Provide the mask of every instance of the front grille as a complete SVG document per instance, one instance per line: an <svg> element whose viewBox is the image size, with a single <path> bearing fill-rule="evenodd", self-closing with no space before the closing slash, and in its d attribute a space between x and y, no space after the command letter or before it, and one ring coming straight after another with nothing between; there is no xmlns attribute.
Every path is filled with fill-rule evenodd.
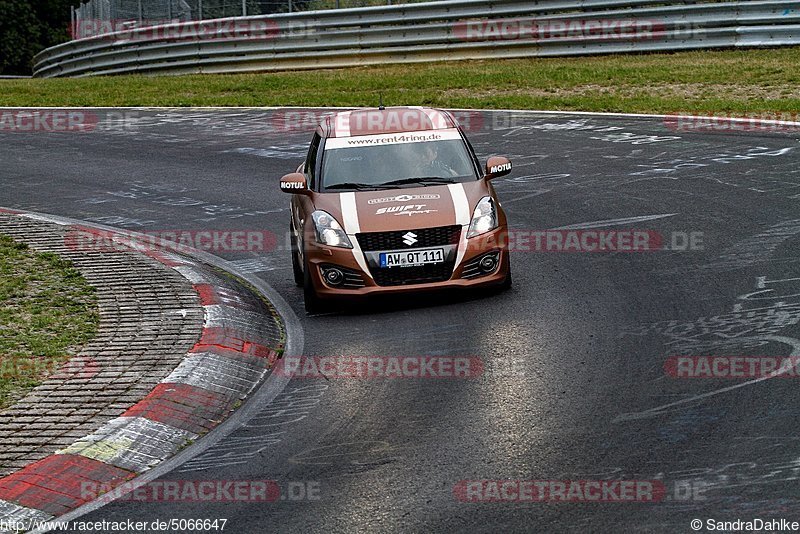
<svg viewBox="0 0 800 534"><path fill-rule="evenodd" d="M362 251L379 251L412 249L446 245L456 245L460 241L461 225L448 226L431 228L382 232L363 233L355 234ZM417 241L411 245L404 243L404 235L409 232L415 233Z"/></svg>
<svg viewBox="0 0 800 534"><path fill-rule="evenodd" d="M345 281L342 286L346 288L360 288L365 286L365 283L361 274L348 270L344 271L345 277Z"/></svg>
<svg viewBox="0 0 800 534"><path fill-rule="evenodd" d="M449 280L452 274L454 266L454 261L444 263L410 267L378 268L371 269L376 283L380 286L392 286L439 282Z"/></svg>

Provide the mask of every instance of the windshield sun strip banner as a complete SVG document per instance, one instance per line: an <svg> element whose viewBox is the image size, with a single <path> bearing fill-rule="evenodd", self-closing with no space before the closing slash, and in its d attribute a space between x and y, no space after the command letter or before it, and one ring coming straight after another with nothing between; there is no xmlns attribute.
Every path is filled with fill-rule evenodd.
<svg viewBox="0 0 800 534"><path fill-rule="evenodd" d="M429 142L453 140L460 140L461 136L457 129L432 130L415 132L408 132L347 137L327 138L325 145L325 151L329 150L347 148L355 148L369 146L380 146L390 144L396 144Z"/></svg>

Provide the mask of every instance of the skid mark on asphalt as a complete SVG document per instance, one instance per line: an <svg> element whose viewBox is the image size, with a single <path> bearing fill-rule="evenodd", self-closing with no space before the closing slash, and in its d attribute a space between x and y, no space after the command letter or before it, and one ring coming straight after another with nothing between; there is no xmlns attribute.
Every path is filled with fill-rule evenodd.
<svg viewBox="0 0 800 534"><path fill-rule="evenodd" d="M512 137L520 134L525 135L529 135L530 131L567 132L581 131L600 132L617 132L624 129L622 126L614 126L597 122L591 119L556 119L557 122L552 122L552 119L539 119L529 124L516 124L507 128L499 128L500 131L505 130L502 137ZM520 116L515 116L514 119L519 121L530 120L530 117Z"/></svg>
<svg viewBox="0 0 800 534"><path fill-rule="evenodd" d="M524 194L521 196L516 196L510 199L504 199L502 202L503 205L524 200L535 197L545 194L550 193L550 190L536 190L532 192L528 192L528 194ZM526 193L523 190L522 193ZM515 193L520 193L519 191Z"/></svg>
<svg viewBox="0 0 800 534"><path fill-rule="evenodd" d="M399 458L392 452L406 448L392 445L385 441L356 441L335 444L309 449L289 458L290 463L305 465L329 465L345 463L357 466L364 466L383 465Z"/></svg>
<svg viewBox="0 0 800 534"><path fill-rule="evenodd" d="M91 197L87 198L81 199L74 201L78 204L101 204L113 202L117 202L119 199L111 199L99 197Z"/></svg>
<svg viewBox="0 0 800 534"><path fill-rule="evenodd" d="M201 471L249 464L255 457L259 456L281 442L286 432L266 433L252 438L230 437L225 439L224 445L216 446L188 462L175 472L181 473ZM209 452L213 450L213 455Z"/></svg>
<svg viewBox="0 0 800 534"><path fill-rule="evenodd" d="M800 278L769 279L765 276L756 276L755 281L755 290L738 296L732 312L711 317L702 317L690 322L665 321L623 330L620 337L658 334L671 339L665 345L675 354L701 354L715 349L729 352L734 348L750 348L763 346L772 343L779 343L792 347L789 356L800 356L800 339L776 334L788 327L800 324L800 303L796 302L800 294L795 287ZM621 414L611 421L615 423L660 416L674 408L696 403L705 399L752 385L793 372L794 367L783 367L765 376L701 394L692 396L646 410ZM780 286L780 290L766 287L789 283L790 287ZM770 306L762 306L764 300L773 300ZM754 304L760 307L745 308L745 304Z"/></svg>
<svg viewBox="0 0 800 534"><path fill-rule="evenodd" d="M770 263L774 260L773 255L782 244L800 233L800 219L792 219L775 224L765 231L750 237L729 248L713 262L697 267L701 269L711 269L716 271L738 269L766 263Z"/></svg>
<svg viewBox="0 0 800 534"><path fill-rule="evenodd" d="M775 378L791 372L791 368L782 368L763 377L740 383L687 398L639 412L631 412L619 415L612 420L612 423L617 423L654 417L662 415L666 413L672 408L695 403L704 399ZM773 341L786 344L793 348L789 356L800 356L800 340L794 338L782 336L757 336L750 338L739 338L740 341Z"/></svg>
<svg viewBox="0 0 800 534"><path fill-rule="evenodd" d="M542 174L533 174L513 177L502 181L503 184L511 184L528 183L538 181L560 180L572 176L568 173L544 173Z"/></svg>
<svg viewBox="0 0 800 534"><path fill-rule="evenodd" d="M275 446L283 441L290 427L294 427L310 415L312 409L318 406L322 397L329 387L326 383L292 388L289 386L270 403L263 408L252 418L224 440L186 463L177 472L181 473L199 471L247 464L257 458L278 450Z"/></svg>
<svg viewBox="0 0 800 534"><path fill-rule="evenodd" d="M648 163L635 165L642 170L630 172L628 176L638 176L656 178L672 177L681 171L691 170L695 171L718 164L727 164L738 163L763 158L781 157L787 155L797 147L792 146L776 149L760 146L754 147L744 147L738 152L707 152L692 153L681 152L681 157L675 158L672 153L665 159ZM725 183L728 185L741 187L741 184ZM717 178L713 175L703 176L707 178ZM641 180L633 180L626 183L632 183ZM762 174L756 179L761 179Z"/></svg>
<svg viewBox="0 0 800 534"><path fill-rule="evenodd" d="M271 146L263 148L244 147L226 150L225 153L234 153L255 156L265 158L296 159L305 157L308 148L307 145L290 145L288 146Z"/></svg>
<svg viewBox="0 0 800 534"><path fill-rule="evenodd" d="M133 200L138 200L160 206L168 206L174 208L193 208L194 221L208 222L220 219L238 219L246 217L255 217L285 211L287 208L255 209L250 209L237 204L215 203L183 194L189 192L189 189L166 184L134 182L125 189L105 192L110 197ZM102 197L92 197L89 203L96 204L102 202ZM108 222L95 219L88 219L114 226L115 222ZM115 223L120 226L127 226L122 223Z"/></svg>
<svg viewBox="0 0 800 534"><path fill-rule="evenodd" d="M662 136L641 134L637 134L630 132L619 132L617 133L612 133L600 136L593 136L589 139L605 142L618 143L625 143L633 145L645 145L668 142L683 139L679 136Z"/></svg>
<svg viewBox="0 0 800 534"><path fill-rule="evenodd" d="M800 292L788 293L797 289L787 288L784 293L776 294L774 289L765 289L769 285L773 285L797 282L800 278L769 279L765 276L756 276L755 281L755 291L738 296L731 312L710 316L703 316L690 321L678 320L668 320L622 329L620 337L660 335L669 339L665 344L672 353L694 354L715 349L730 351L732 347L752 348L768 344L757 339L758 336L771 336L790 326L800 324ZM756 308L744 308L745 304L756 304ZM773 300L772 304L763 306L765 300Z"/></svg>
<svg viewBox="0 0 800 534"><path fill-rule="evenodd" d="M781 482L795 481L799 479L800 460L793 457L789 459L777 459L773 461L744 461L660 471L656 473L646 473L631 471L621 467L609 467L590 472L571 473L568 477L584 479L619 480L661 480L674 482L676 486L687 487L698 487L701 499L663 501L662 505L679 507L686 510L706 508L713 505L714 514L721 516L726 506L744 506L748 508L748 513L757 516L755 512L762 504L768 509L775 510L781 508L783 512L800 509L800 501L793 499L774 499L754 500L750 497L741 495L712 495L720 490L756 486L772 485Z"/></svg>
<svg viewBox="0 0 800 534"><path fill-rule="evenodd" d="M135 227L138 228L152 226L158 222L155 220L151 220L131 218L119 216L98 216L94 217L89 217L85 220L111 226L117 226L127 228Z"/></svg>
<svg viewBox="0 0 800 534"><path fill-rule="evenodd" d="M267 257L259 257L259 258L230 261L238 270L244 273L249 274L287 269L291 268L287 264L286 258Z"/></svg>

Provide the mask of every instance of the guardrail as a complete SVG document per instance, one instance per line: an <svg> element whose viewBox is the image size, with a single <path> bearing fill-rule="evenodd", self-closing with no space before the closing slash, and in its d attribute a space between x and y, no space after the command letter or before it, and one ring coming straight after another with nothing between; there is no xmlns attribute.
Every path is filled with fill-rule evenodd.
<svg viewBox="0 0 800 534"><path fill-rule="evenodd" d="M35 57L34 77L77 76L132 73L165 74L252 72L446 60L558 56L736 47L782 46L800 44L800 2L791 0L698 2L689 0L667 4L645 0L561 0L519 1L452 0L448 1L210 20L141 28L72 41L45 50Z"/></svg>

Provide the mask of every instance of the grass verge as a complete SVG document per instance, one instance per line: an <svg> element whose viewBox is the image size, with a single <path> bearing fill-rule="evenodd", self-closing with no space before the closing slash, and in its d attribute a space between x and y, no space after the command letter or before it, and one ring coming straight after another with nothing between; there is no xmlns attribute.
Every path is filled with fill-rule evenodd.
<svg viewBox="0 0 800 534"><path fill-rule="evenodd" d="M95 335L99 320L95 291L69 262L49 253L38 253L4 235L0 235L0 409L5 408L21 397L78 352L83 345Z"/></svg>
<svg viewBox="0 0 800 534"><path fill-rule="evenodd" d="M376 106L381 92L387 104L430 105L440 107L577 110L604 112L665 113L685 111L743 114L758 112L794 113L800 108L800 69L796 68L800 46L790 48L685 52L669 54L618 55L587 57L448 62L256 74L168 76L131 76L61 79L0 80L0 106Z"/></svg>

